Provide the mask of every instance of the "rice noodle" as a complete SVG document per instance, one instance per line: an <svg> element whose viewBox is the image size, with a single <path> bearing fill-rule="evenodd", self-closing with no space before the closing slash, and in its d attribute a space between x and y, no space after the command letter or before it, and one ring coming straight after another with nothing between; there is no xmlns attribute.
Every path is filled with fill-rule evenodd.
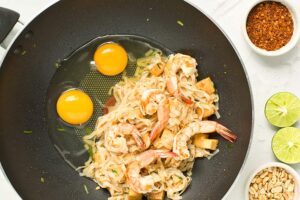
<svg viewBox="0 0 300 200"><path fill-rule="evenodd" d="M149 103L146 111L141 106L141 99L145 91L152 89L159 91L166 96L170 106L170 110L168 122L165 127L174 136L191 123L196 120L202 119L203 115L197 114L196 109L204 110L213 108L216 113L218 109L215 105L218 100L218 96L214 94L210 94L196 87L196 83L197 71L195 67L191 70L187 69L178 70L175 74L178 81L178 89L184 97L189 99L193 103L187 103L178 96L171 95L167 89L167 76L171 72L167 71L168 59L161 56L161 52L154 52L147 53L147 57L137 60L138 67L134 77L128 77L124 76L122 81L121 81L111 88L110 92L116 100L116 104L109 109L109 113L98 118L94 131L90 134L85 136L83 140L91 152L91 156L85 165L79 175L88 177L94 180L100 187L108 189L111 195L110 200L119 200L127 199L130 190L135 190L135 188L130 188L128 181L127 168L129 164L135 161L137 155L146 150L139 147L132 135L123 133L122 130L116 129L118 133L109 137L105 136L117 125L125 123L135 126L147 146L147 149L155 149L154 144L146 140L159 118L156 113L159 108L159 102L154 101ZM171 157L167 158L160 158L146 166L142 171L142 175L147 176L155 182L151 192L165 191L169 199L182 199L181 195L186 189L192 181L192 169L196 158L203 157L212 157L217 151L211 154L209 150L201 149L193 145L190 138L187 145L190 155L188 159L180 159ZM165 67L164 72L157 76L152 75L150 70L158 64ZM125 148L121 153L116 151L121 149L120 145ZM159 145L163 146L167 142L163 142ZM188 58L184 54L183 59ZM172 143L174 138L170 138Z"/></svg>

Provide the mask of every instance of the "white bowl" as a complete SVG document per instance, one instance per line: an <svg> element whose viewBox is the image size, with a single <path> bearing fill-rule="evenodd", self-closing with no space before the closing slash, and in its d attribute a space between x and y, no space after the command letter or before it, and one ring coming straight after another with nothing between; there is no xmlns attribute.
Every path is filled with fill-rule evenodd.
<svg viewBox="0 0 300 200"><path fill-rule="evenodd" d="M285 164L278 162L271 162L264 164L255 170L251 176L250 176L248 181L247 181L245 193L245 200L249 200L249 193L248 195L249 189L251 182L257 173L258 173L262 170L266 168L273 167L279 167L284 169L294 177L295 183L295 196L293 200L299 200L300 198L300 177L298 173L291 167Z"/></svg>
<svg viewBox="0 0 300 200"><path fill-rule="evenodd" d="M293 1L289 0L253 0L255 1L251 1L251 3L249 6L248 10L246 10L246 14L244 17L242 24L242 28L243 34L247 42L254 51L259 54L266 56L278 56L286 53L292 49L294 48L298 41L300 36L300 29L299 31L300 25L300 16L298 8L297 10L297 5L294 4ZM248 16L251 10L258 4L265 1L272 1L279 2L286 6L289 10L292 16L294 24L294 29L293 34L290 41L284 46L281 48L277 50L272 51L268 51L264 49L258 47L253 44L249 37L247 33L246 26Z"/></svg>

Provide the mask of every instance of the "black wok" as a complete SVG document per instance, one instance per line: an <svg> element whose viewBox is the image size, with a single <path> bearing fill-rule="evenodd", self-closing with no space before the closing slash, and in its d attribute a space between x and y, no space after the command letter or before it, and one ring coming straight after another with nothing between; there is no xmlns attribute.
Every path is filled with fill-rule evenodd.
<svg viewBox="0 0 300 200"><path fill-rule="evenodd" d="M241 61L231 44L226 37L215 24L197 9L180 0L133 0L129 1L121 0L90 0L86 1L78 0L62 0L44 11L23 30L9 50L0 70L0 160L5 172L15 189L23 199L37 200L44 199L106 199L109 195L106 190L95 191L96 185L90 180L79 176L77 172L67 165L54 148L48 134L48 127L46 116L47 91L52 77L56 70L55 63L85 43L98 36L113 34L129 34L140 35L155 40L173 51L189 54L198 60L200 72L200 78L211 76L215 82L220 98L220 122L233 130L238 136L238 140L232 147L228 148L228 143L221 139L220 153L211 160L197 160L193 172L193 180L191 185L183 195L184 199L209 199L216 200L222 198L235 180L242 166L248 147L251 135L252 117L252 109L250 92L246 76ZM84 191L83 184L89 188L89 195ZM23 134L24 130L32 130L32 134ZM183 26L177 24L178 19L183 22ZM41 177L45 179L44 183L40 182Z"/></svg>

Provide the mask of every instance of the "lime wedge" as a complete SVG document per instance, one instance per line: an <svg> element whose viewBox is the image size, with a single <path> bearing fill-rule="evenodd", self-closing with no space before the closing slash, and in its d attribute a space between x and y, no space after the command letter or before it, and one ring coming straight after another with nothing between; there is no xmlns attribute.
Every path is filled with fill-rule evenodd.
<svg viewBox="0 0 300 200"><path fill-rule="evenodd" d="M270 97L267 102L265 108L265 115L269 122L273 125L279 127L287 127L293 125L300 117L300 101L296 96L291 93L287 92L279 92Z"/></svg>
<svg viewBox="0 0 300 200"><path fill-rule="evenodd" d="M292 127L287 127L279 130L274 136L272 140L272 149L277 159L285 163L292 164L299 163L300 161L300 129L299 129Z"/></svg>

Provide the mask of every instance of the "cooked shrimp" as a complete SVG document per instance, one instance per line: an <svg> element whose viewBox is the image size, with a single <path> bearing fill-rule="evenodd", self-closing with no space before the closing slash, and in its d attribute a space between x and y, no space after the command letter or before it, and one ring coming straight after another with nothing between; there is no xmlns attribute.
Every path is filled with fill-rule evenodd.
<svg viewBox="0 0 300 200"><path fill-rule="evenodd" d="M214 156L217 152L209 152L216 149L218 140L209 138L209 134L197 134L216 132L231 142L235 141L236 137L230 130L215 121L201 121L214 114L218 115L218 103L219 99L211 79L207 78L197 83L198 76L195 59L187 55L177 54L166 57L158 51L148 51L144 57L138 58L136 63L137 67L133 77L122 76L122 80L109 90L113 97L105 105L106 114L99 117L94 131L83 138L85 145L93 154L85 164L82 175L92 178L101 188L107 188L111 194L110 200L134 198L139 198L143 195L154 198L151 194L166 194L169 199L175 200L182 199L182 194L191 182L193 166L196 158ZM159 199L163 199L160 195Z"/></svg>
<svg viewBox="0 0 300 200"><path fill-rule="evenodd" d="M145 113L151 115L157 112L158 121L154 126L150 134L150 137L151 141L154 141L156 137L160 136L159 135L166 126L168 122L169 118L170 108L169 103L167 98L160 90L154 89L150 89L145 91L142 95L141 102L142 109L143 109Z"/></svg>
<svg viewBox="0 0 300 200"><path fill-rule="evenodd" d="M196 71L196 66L197 64L195 59L187 55L179 54L180 53L173 55L170 56L168 61L166 65L167 84L167 88L168 92L172 95L177 96L179 95L178 82L176 74L181 69L184 75L187 76L193 75Z"/></svg>
<svg viewBox="0 0 300 200"><path fill-rule="evenodd" d="M171 74L169 75L175 74L181 69L184 75L189 76L195 73L196 71L196 67L197 63L195 59L188 55L178 53L174 55L170 55L167 63L166 66L167 73Z"/></svg>
<svg viewBox="0 0 300 200"><path fill-rule="evenodd" d="M135 161L131 162L127 167L127 174L126 172L127 179L130 189L134 190L135 192L142 193L148 193L153 191L154 187L154 182L155 184L153 177L150 175L145 176L141 176L140 171L141 173L141 169L147 166L157 159L160 158L176 157L177 156L175 153L165 150L149 150L140 154L135 157Z"/></svg>
<svg viewBox="0 0 300 200"><path fill-rule="evenodd" d="M185 159L189 158L190 154L189 150L188 149L187 143L190 138L196 134L201 133L211 133L216 132L226 139L231 142L234 142L237 138L237 136L232 133L229 129L222 125L214 121L210 121L206 120L208 121L196 121L191 123L185 128L184 128L179 132L177 134L174 139L173 146L173 152L177 154L178 154L181 159Z"/></svg>
<svg viewBox="0 0 300 200"><path fill-rule="evenodd" d="M146 146L139 131L138 130L134 125L127 123L119 123L119 124L111 126L105 135L105 140L104 144L106 148L110 151L117 153L127 153L128 151L127 141L125 137L127 135L131 135L134 139L137 144L141 149L145 149Z"/></svg>
<svg viewBox="0 0 300 200"><path fill-rule="evenodd" d="M167 89L170 94L176 97L179 95L178 86L177 79L176 75L171 75L167 80Z"/></svg>

